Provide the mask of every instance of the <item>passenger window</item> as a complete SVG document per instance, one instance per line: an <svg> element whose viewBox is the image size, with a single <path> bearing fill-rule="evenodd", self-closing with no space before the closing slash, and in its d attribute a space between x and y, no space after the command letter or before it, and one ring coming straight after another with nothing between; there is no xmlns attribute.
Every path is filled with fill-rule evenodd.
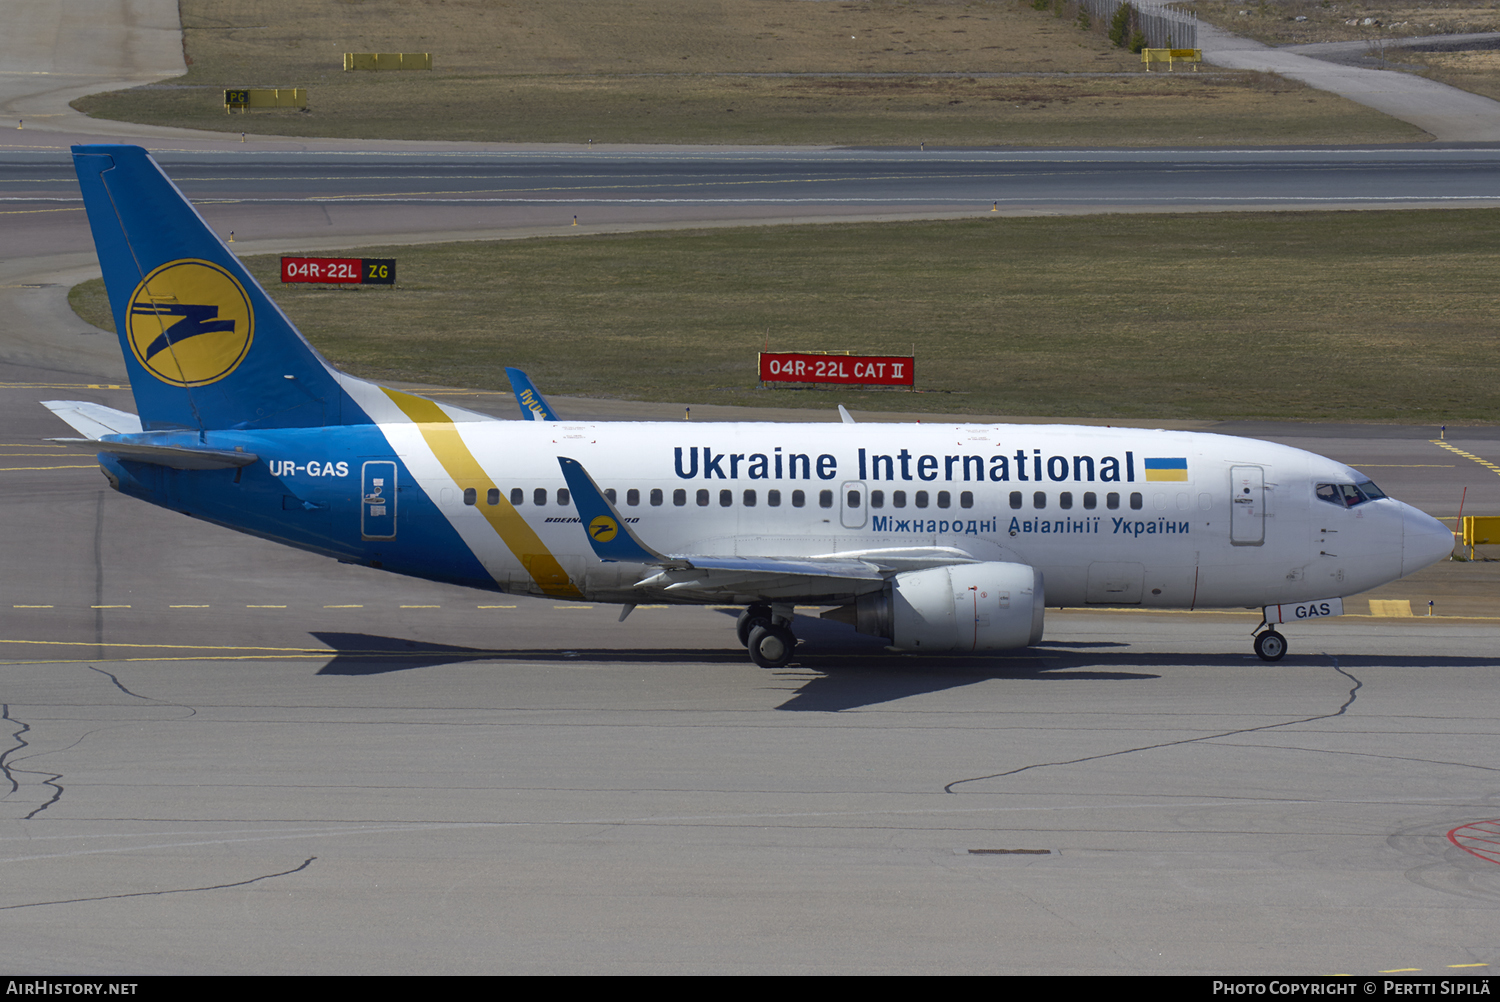
<svg viewBox="0 0 1500 1002"><path fill-rule="evenodd" d="M884 507L884 492L879 490L873 490L870 494L870 505L872 508L879 509Z"/></svg>
<svg viewBox="0 0 1500 1002"><path fill-rule="evenodd" d="M793 507L801 508L805 506L805 495L804 491L797 489L792 492L791 500Z"/></svg>
<svg viewBox="0 0 1500 1002"><path fill-rule="evenodd" d="M781 504L781 492L777 489L769 489L767 499L768 505L774 507L779 507Z"/></svg>
<svg viewBox="0 0 1500 1002"><path fill-rule="evenodd" d="M858 509L861 505L861 494L857 491L849 491L847 495L847 506L851 509Z"/></svg>
<svg viewBox="0 0 1500 1002"><path fill-rule="evenodd" d="M626 502L628 506L638 506L640 503L640 491L637 489L628 489L626 495Z"/></svg>
<svg viewBox="0 0 1500 1002"><path fill-rule="evenodd" d="M486 500L488 505L493 506L498 505L500 501L500 491L496 488L491 488L487 490Z"/></svg>
<svg viewBox="0 0 1500 1002"><path fill-rule="evenodd" d="M929 495L927 491L917 491L915 494L915 507L924 509L928 507L929 503Z"/></svg>
<svg viewBox="0 0 1500 1002"><path fill-rule="evenodd" d="M937 494L937 507L944 509L951 507L951 493L947 491L939 491Z"/></svg>
<svg viewBox="0 0 1500 1002"><path fill-rule="evenodd" d="M1097 495L1093 492L1085 492L1083 496L1083 507L1087 510L1094 510L1097 506Z"/></svg>
<svg viewBox="0 0 1500 1002"><path fill-rule="evenodd" d="M1066 510L1071 509L1073 505L1073 496L1071 492L1060 492L1059 499L1059 508Z"/></svg>
<svg viewBox="0 0 1500 1002"><path fill-rule="evenodd" d="M907 497L906 492L898 490L893 492L893 507L898 508L902 508L906 507L907 501Z"/></svg>
<svg viewBox="0 0 1500 1002"><path fill-rule="evenodd" d="M728 489L721 489L719 493L719 503L721 507L731 507L733 502L732 490Z"/></svg>
<svg viewBox="0 0 1500 1002"><path fill-rule="evenodd" d="M615 489L611 488L609 489L605 489L604 493L610 504L617 504L617 493Z"/></svg>
<svg viewBox="0 0 1500 1002"><path fill-rule="evenodd" d="M706 489L700 489L696 491L696 504L701 507L707 507L710 503L710 492Z"/></svg>
<svg viewBox="0 0 1500 1002"><path fill-rule="evenodd" d="M974 499L972 491L965 491L960 493L960 504L962 508L968 509L973 507Z"/></svg>
<svg viewBox="0 0 1500 1002"><path fill-rule="evenodd" d="M819 504L821 508L827 509L833 507L834 501L834 496L832 490L823 490L819 492Z"/></svg>
<svg viewBox="0 0 1500 1002"><path fill-rule="evenodd" d="M686 491L683 489L676 489L673 493L673 502L674 506L686 506Z"/></svg>
<svg viewBox="0 0 1500 1002"><path fill-rule="evenodd" d="M747 507L755 507L757 503L757 497L755 489L746 489L743 494L743 504Z"/></svg>
<svg viewBox="0 0 1500 1002"><path fill-rule="evenodd" d="M1023 502L1023 496L1021 491L1012 491L1009 495L1009 507L1012 509L1021 509Z"/></svg>
<svg viewBox="0 0 1500 1002"><path fill-rule="evenodd" d="M545 506L547 502L547 492L545 488L535 488L533 498L533 503L538 506Z"/></svg>
<svg viewBox="0 0 1500 1002"><path fill-rule="evenodd" d="M1033 493L1033 505L1034 509L1046 509L1046 492L1038 491Z"/></svg>
<svg viewBox="0 0 1500 1002"><path fill-rule="evenodd" d="M1115 510L1119 508L1120 504L1120 494L1111 492L1106 495L1106 507L1111 510Z"/></svg>
<svg viewBox="0 0 1500 1002"><path fill-rule="evenodd" d="M651 506L661 506L665 500L662 489L652 489L649 496Z"/></svg>
<svg viewBox="0 0 1500 1002"><path fill-rule="evenodd" d="M560 488L557 493L557 500L559 505L566 506L570 503L570 494L569 490L565 488Z"/></svg>
<svg viewBox="0 0 1500 1002"><path fill-rule="evenodd" d="M1143 497L1141 493L1137 492L1132 492L1130 496L1130 508L1134 510L1140 510L1143 506Z"/></svg>
<svg viewBox="0 0 1500 1002"><path fill-rule="evenodd" d="M470 487L464 490L463 494L464 504L471 506L475 505L477 501L477 492L476 488Z"/></svg>

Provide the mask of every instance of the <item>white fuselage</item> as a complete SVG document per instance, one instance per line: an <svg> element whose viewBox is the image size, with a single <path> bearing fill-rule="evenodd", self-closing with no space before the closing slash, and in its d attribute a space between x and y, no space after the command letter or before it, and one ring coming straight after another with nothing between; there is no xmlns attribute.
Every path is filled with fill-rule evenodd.
<svg viewBox="0 0 1500 1002"><path fill-rule="evenodd" d="M1122 605L1168 608L1246 607L1350 595L1399 577L1442 556L1451 546L1451 535L1438 521L1387 497L1348 508L1318 499L1319 483L1351 484L1365 479L1343 464L1286 446L1212 434L1068 426L835 424L541 423L481 420L445 407L463 444L505 505L516 496L514 508L584 596L597 601L637 601L642 565L599 562L571 505L559 502L559 455L581 462L642 540L662 553L708 556L798 557L902 547L953 547L978 560L1022 563L1043 571L1047 606ZM463 503L474 478L442 442L413 422L394 421L381 428L410 473L501 586L515 592L543 592L528 569L533 555L515 552L484 509L495 494L482 488Z"/></svg>

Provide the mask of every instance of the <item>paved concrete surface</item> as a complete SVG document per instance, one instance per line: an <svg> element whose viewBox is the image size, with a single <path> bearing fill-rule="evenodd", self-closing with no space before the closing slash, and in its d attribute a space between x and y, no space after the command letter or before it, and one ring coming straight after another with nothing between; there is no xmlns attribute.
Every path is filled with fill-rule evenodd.
<svg viewBox="0 0 1500 1002"><path fill-rule="evenodd" d="M1446 975L1500 965L1500 867L1464 848L1463 826L1498 819L1493 685L1500 621L1346 617L1289 631L1293 653L1270 667L1248 653L1253 614L1051 613L1043 646L1001 658L908 658L832 624L804 619L799 660L780 672L756 670L733 641L728 611L642 608L620 625L614 609L480 594L339 565L150 508L110 492L95 467L41 443L67 431L36 401L65 396L130 407L114 342L79 325L59 297L89 259L40 226L0 231L0 285L11 285L0 318L0 639L0 971L33 974L272 973L1347 973L1367 976L1399 967ZM1258 431L1356 463L1394 494L1448 515L1457 490L1484 481L1485 504L1500 503L1500 479L1476 461L1429 442L1430 430L1279 426ZM1450 430L1449 443L1471 456L1500 460L1495 432ZM608 403L559 401L609 418Z"/></svg>
<svg viewBox="0 0 1500 1002"><path fill-rule="evenodd" d="M71 101L88 94L142 85L181 75L185 70L178 6L175 0L7 0L0 40L0 124L8 127L24 121L29 128L85 128L100 135L160 136L177 134L190 135L189 130L159 130L121 123L96 122L68 107Z"/></svg>
<svg viewBox="0 0 1500 1002"><path fill-rule="evenodd" d="M1226 68L1272 72L1332 92L1417 126L1441 142L1500 143L1500 102L1408 74L1343 65L1296 52L1294 47L1274 48L1200 22L1198 39L1206 62Z"/></svg>

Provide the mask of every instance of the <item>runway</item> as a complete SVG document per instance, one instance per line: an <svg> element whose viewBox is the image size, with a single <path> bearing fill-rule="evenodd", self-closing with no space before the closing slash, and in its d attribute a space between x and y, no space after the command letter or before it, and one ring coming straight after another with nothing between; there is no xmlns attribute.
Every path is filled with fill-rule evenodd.
<svg viewBox="0 0 1500 1002"><path fill-rule="evenodd" d="M1470 974L1500 967L1500 869L1486 840L1500 829L1500 732L1492 692L1500 630L1494 563L1448 564L1348 602L1354 616L1288 629L1292 654L1271 666L1249 653L1256 615L1051 611L1041 647L992 659L907 657L833 624L802 618L798 660L779 672L754 668L733 639L730 610L642 608L621 624L614 608L471 592L337 564L139 504L110 491L96 467L43 441L69 432L37 401L82 398L130 409L116 344L68 313L65 288L91 270L82 212L68 204L60 151L6 148L1 167L0 281L0 731L0 969L20 974L311 973L729 973ZM611 190L586 226L670 225L911 213L988 212L1001 178L1059 206L1068 192L1083 193L1069 211L1154 205L1180 191L1291 198L1332 177L1316 198L1492 200L1492 150L1275 152L1212 163L1196 152L1097 154L1066 167L1033 153L1003 163L863 151L779 155L775 205L715 199L767 165L753 157L609 153L607 178L577 176L588 151L461 154L427 148L362 158L341 150L181 152L166 157L215 225L239 229L242 249L351 246L372 238L561 232L581 194L537 195L536 186L569 178ZM1284 441L1355 464L1390 493L1440 516L1500 512L1500 431L1271 424L1216 428ZM677 417L680 406L558 400L578 418ZM1371 616L1370 599L1407 603L1417 616ZM510 415L512 402L489 394L464 402ZM845 210L829 191L886 199ZM661 192L686 182L695 201L665 203ZM735 416L695 405L695 420ZM341 188L375 200L343 206Z"/></svg>
<svg viewBox="0 0 1500 1002"><path fill-rule="evenodd" d="M599 149L387 149L353 152L315 148L287 149L285 142L219 140L211 150L147 143L169 174L215 226L240 241L275 238L378 240L394 234L418 234L427 239L545 233L585 234L619 227L1103 212L1480 207L1500 205L1500 149L1455 146L1370 149L1087 150ZM88 239L67 147L74 136L51 136L0 146L0 211L13 234L38 253L88 250Z"/></svg>

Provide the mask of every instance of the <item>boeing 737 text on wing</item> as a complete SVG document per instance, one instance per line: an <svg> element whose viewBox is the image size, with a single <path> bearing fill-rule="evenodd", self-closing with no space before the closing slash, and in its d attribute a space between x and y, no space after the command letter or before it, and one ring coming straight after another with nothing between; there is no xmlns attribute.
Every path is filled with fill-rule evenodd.
<svg viewBox="0 0 1500 1002"><path fill-rule="evenodd" d="M662 603L743 605L737 632L758 665L783 666L793 655L795 606L834 607L823 614L910 652L993 651L1025 647L1042 639L1044 606L1135 606L1149 609L1264 608L1254 648L1267 661L1281 658L1287 643L1275 624L1339 613L1342 599L1429 565L1451 551L1451 532L1341 463L1281 445L1209 434L1061 426L958 425L598 423L560 421L529 381L516 392L534 421L499 420L342 374L309 345L143 149L103 145L74 147L75 163L137 406L136 416L90 403L54 401L46 405L86 437L64 441L94 453L116 490L174 511L345 561L480 589L618 604Z"/></svg>

